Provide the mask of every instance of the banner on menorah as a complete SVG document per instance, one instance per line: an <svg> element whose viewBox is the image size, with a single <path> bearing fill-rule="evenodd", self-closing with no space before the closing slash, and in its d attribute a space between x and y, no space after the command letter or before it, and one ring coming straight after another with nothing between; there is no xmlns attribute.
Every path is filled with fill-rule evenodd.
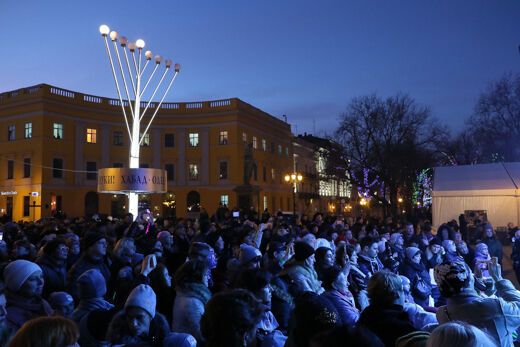
<svg viewBox="0 0 520 347"><path fill-rule="evenodd" d="M167 180L166 171L161 169L143 168L106 168L98 170L98 178L97 191L100 193L131 193L129 192L146 194L157 193L165 193L167 190Z"/></svg>

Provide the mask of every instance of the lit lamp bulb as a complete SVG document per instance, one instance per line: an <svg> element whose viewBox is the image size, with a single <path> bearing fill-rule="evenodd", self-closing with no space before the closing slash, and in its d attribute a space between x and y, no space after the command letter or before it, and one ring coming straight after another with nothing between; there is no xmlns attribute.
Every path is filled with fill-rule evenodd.
<svg viewBox="0 0 520 347"><path fill-rule="evenodd" d="M297 180L300 181L302 181L303 178L301 174L298 174L297 176Z"/></svg>
<svg viewBox="0 0 520 347"><path fill-rule="evenodd" d="M180 72L181 65L177 63L174 65L174 68L175 72Z"/></svg>
<svg viewBox="0 0 520 347"><path fill-rule="evenodd" d="M136 48L136 44L134 42L130 42L129 44L128 42L128 47L131 52L134 52Z"/></svg>
<svg viewBox="0 0 520 347"><path fill-rule="evenodd" d="M398 198L398 202L401 203L403 202L403 199L402 198Z"/></svg>
<svg viewBox="0 0 520 347"><path fill-rule="evenodd" d="M118 33L115 31L111 31L109 37L110 35L110 37L112 41L116 41L118 36Z"/></svg>
<svg viewBox="0 0 520 347"><path fill-rule="evenodd" d="M296 179L296 174L292 173L294 174L291 174L291 180L295 181Z"/></svg>
<svg viewBox="0 0 520 347"><path fill-rule="evenodd" d="M110 30L108 26L103 24L99 28L99 30L102 36L107 36L109 34Z"/></svg>
<svg viewBox="0 0 520 347"><path fill-rule="evenodd" d="M145 56L146 60L151 60L152 56L153 56L151 50L150 52L149 50L145 52Z"/></svg>
<svg viewBox="0 0 520 347"><path fill-rule="evenodd" d="M136 44L136 47L140 50L144 48L145 44L144 40L140 39L138 39L135 44Z"/></svg>
<svg viewBox="0 0 520 347"><path fill-rule="evenodd" d="M287 173L287 176L286 174L284 178L286 182L289 182L290 181L290 177Z"/></svg>
<svg viewBox="0 0 520 347"><path fill-rule="evenodd" d="M155 58L155 60L156 64L160 64L162 60L162 57L160 55L156 55Z"/></svg>
<svg viewBox="0 0 520 347"><path fill-rule="evenodd" d="M125 36L121 36L120 39L120 43L122 47L125 47L127 44L128 40Z"/></svg>
<svg viewBox="0 0 520 347"><path fill-rule="evenodd" d="M165 64L166 68L170 68L173 63L172 60L168 59L166 61L165 59Z"/></svg>

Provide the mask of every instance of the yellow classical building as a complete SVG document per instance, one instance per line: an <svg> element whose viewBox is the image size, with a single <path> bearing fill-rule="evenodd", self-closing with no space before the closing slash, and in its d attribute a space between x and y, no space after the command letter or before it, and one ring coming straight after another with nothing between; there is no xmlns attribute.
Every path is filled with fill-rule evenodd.
<svg viewBox="0 0 520 347"><path fill-rule="evenodd" d="M89 216L96 213L117 216L122 215L126 208L126 195L97 194L97 169L109 167L128 167L129 139L118 100L89 95L42 84L0 94L0 215L7 214L15 220L35 220L61 212L71 216ZM150 208L156 216L184 216L198 213L199 208L205 208L211 215L222 202L229 207L253 208L260 212L266 208L271 211L292 209L291 187L283 182L283 175L293 169L293 152L290 125L234 97L224 100L163 104L142 144L140 167L161 168L167 171L168 192L164 194L140 195L140 207Z"/></svg>

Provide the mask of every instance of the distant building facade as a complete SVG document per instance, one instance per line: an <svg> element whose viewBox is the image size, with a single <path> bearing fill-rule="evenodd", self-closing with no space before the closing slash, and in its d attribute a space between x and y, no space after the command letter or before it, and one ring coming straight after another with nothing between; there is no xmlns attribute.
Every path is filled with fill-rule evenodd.
<svg viewBox="0 0 520 347"><path fill-rule="evenodd" d="M44 84L0 94L0 215L7 214L15 220L35 220L61 212L71 216L89 216L97 213L115 216L122 215L126 209L127 199L125 195L97 194L97 169L109 167L128 167L129 139L119 101L70 91ZM234 97L224 100L163 104L142 144L140 166L167 170L168 190L165 194L140 195L139 207L148 208L157 216L172 216L183 217L205 208L211 215L221 203L230 207L252 208L260 212L266 208L271 211L292 209L292 190L283 180L284 174L293 170L293 150L290 125Z"/></svg>

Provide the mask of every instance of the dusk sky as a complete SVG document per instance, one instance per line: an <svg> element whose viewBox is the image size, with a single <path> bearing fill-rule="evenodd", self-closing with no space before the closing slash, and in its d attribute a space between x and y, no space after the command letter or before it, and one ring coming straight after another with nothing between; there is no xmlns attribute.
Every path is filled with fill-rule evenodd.
<svg viewBox="0 0 520 347"><path fill-rule="evenodd" d="M182 64L182 71L166 100L173 102L212 100L237 97L277 117L286 114L294 132L315 132L321 135L337 127L339 116L353 97L374 93L384 97L400 92L407 93L421 104L431 107L433 115L456 131L462 129L464 119L471 114L477 97L493 81L509 73L520 73L520 0L493 1L391 1L387 0L329 1L288 0L152 1L22 1L2 0L0 4L0 92L45 83L84 93L107 97L117 97L104 46L98 28L102 23L133 40L141 38L146 41L146 48Z"/></svg>

